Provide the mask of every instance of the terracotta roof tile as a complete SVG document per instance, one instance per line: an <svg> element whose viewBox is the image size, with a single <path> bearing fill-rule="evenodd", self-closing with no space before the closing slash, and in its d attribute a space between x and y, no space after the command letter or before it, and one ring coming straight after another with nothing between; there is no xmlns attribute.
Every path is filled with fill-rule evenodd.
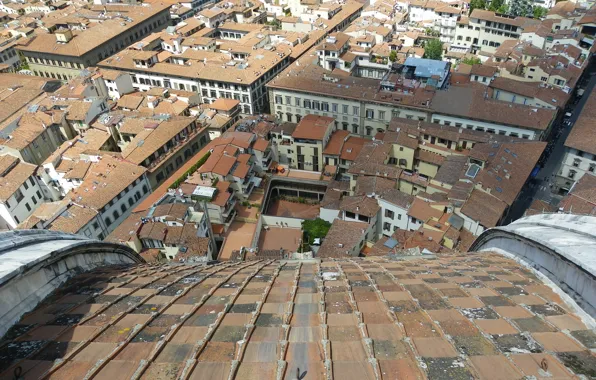
<svg viewBox="0 0 596 380"><path fill-rule="evenodd" d="M507 379L542 376L546 359L549 375L559 378L587 375L593 360L582 339L571 338L583 324L550 288L540 284L533 285L532 292L541 292L535 299L552 299L551 309L560 311L558 316L548 318L547 326L532 308L516 305L517 296L503 289L523 289L511 281L537 282L534 274L508 258L490 252L440 255L433 259L389 260L381 257L341 259L340 252L331 259L311 262L252 261L207 266L200 264L185 265L106 267L76 276L17 324L6 337L11 346L0 347L0 352L11 359L0 362L0 377L11 377L18 366L26 377L40 377L40 371L54 377L130 377L133 373L148 378L176 377L184 370L190 379L241 377L245 379L288 378L305 371L313 378L324 378L330 370L334 377L343 379L444 378L498 377ZM353 225L359 227L363 223L339 221L337 229L346 243ZM530 350L529 341L533 350L546 350L550 353L514 353L511 347ZM47 358L60 359L51 366L40 366ZM512 305L488 308L480 299L491 305L500 302ZM509 286L489 288L496 279ZM78 351L72 348L84 342L86 346ZM537 330L540 322L549 330ZM93 366L100 360L105 360L102 366ZM294 307L284 308L289 300Z"/></svg>

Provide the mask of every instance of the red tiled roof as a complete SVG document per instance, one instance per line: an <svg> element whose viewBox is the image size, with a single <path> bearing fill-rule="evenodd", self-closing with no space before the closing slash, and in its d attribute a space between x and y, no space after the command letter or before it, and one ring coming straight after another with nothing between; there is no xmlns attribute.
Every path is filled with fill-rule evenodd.
<svg viewBox="0 0 596 380"><path fill-rule="evenodd" d="M441 255L435 259L415 258L399 261L382 258L293 262L262 260L214 265L195 264L189 265L106 267L76 276L55 292L35 310L24 317L6 338L0 370L0 378L12 378L17 367L24 378L37 378L42 374L54 378L129 378L133 375L149 379L176 378L184 374L193 379L237 378L247 380L293 378L297 373L308 372L305 380L324 377L329 370L336 379L454 378L519 379L547 372L554 378L570 378L580 373L587 374L594 359L590 352L589 329L565 302L529 270L512 260L494 253Z"/></svg>

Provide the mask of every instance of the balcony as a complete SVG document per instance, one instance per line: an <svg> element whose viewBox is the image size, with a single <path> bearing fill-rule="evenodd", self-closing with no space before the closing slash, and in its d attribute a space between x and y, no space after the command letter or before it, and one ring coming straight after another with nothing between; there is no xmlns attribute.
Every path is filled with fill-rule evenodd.
<svg viewBox="0 0 596 380"><path fill-rule="evenodd" d="M168 160L172 156L175 154L190 141L199 134L202 129L198 128L193 131L191 130L184 138L178 139L174 139L174 142L168 142L165 149L168 149L163 153L161 154L147 165L147 169L151 170L158 166L163 162Z"/></svg>
<svg viewBox="0 0 596 380"><path fill-rule="evenodd" d="M222 215L225 217L229 216L230 211L234 211L235 205L237 204L237 200L235 196L233 195L232 195L224 207L224 209Z"/></svg>
<svg viewBox="0 0 596 380"><path fill-rule="evenodd" d="M443 27L454 28L456 27L456 22L454 21L449 20L437 19L434 24L436 25L434 26L439 26Z"/></svg>

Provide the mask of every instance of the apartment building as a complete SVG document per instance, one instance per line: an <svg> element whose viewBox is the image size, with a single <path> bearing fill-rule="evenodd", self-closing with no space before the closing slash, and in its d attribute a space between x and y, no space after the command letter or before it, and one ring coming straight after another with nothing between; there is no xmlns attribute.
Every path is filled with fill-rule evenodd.
<svg viewBox="0 0 596 380"><path fill-rule="evenodd" d="M209 220L206 213L199 210L199 205L191 200L186 201L175 196L165 195L162 200L145 211L132 214L106 237L106 241L127 245L140 254L148 262L162 262L175 261L179 262L206 261L212 260L217 248L210 234Z"/></svg>
<svg viewBox="0 0 596 380"><path fill-rule="evenodd" d="M147 169L147 173L152 189L156 188L209 142L208 131L192 117L158 115L154 118L142 118L138 120L123 119L120 123L119 136L120 134L119 144L122 148L122 158L130 162L143 167ZM109 124L108 115L103 120Z"/></svg>
<svg viewBox="0 0 596 380"><path fill-rule="evenodd" d="M97 225L96 229L101 228L105 231L100 234L101 239L111 233L151 191L151 185L146 174L146 169L128 161L113 157L108 154L90 156L90 164L79 186L73 189L67 194L67 198L78 205L96 210L104 225Z"/></svg>
<svg viewBox="0 0 596 380"><path fill-rule="evenodd" d="M422 24L429 23L431 28L439 32L441 42L446 43L452 43L456 35L456 28L457 22L462 13L461 9L452 6L446 2L431 0L415 0L409 2L409 9L408 16L410 21Z"/></svg>
<svg viewBox="0 0 596 380"><path fill-rule="evenodd" d="M279 44L274 52L271 48L267 50L261 47L271 42L271 35L261 35L262 45L252 40L251 45L243 45L242 41L232 42L227 50L211 51L188 46L182 43L184 51L180 54L159 55L158 51L137 50L133 48L123 51L99 63L100 67L128 72L132 77L134 87L145 92L154 86L190 91L201 94L203 103L211 103L219 98L234 99L240 101L241 112L245 114L254 114L263 112L267 104L264 84L289 64L292 47L283 43ZM232 54L235 45L241 51ZM195 39L191 35L188 39Z"/></svg>
<svg viewBox="0 0 596 380"><path fill-rule="evenodd" d="M207 160L194 174L195 179L190 178L190 183L195 184L202 184L203 186L212 187L214 183L221 181L230 182L230 187L238 199L247 200L255 187L260 183L261 179L255 176L255 159L249 150L257 137L247 132L244 140L240 134L244 134L246 132L230 132L236 134L236 138L225 138L225 136L215 141L216 145L211 150L210 156Z"/></svg>
<svg viewBox="0 0 596 380"><path fill-rule="evenodd" d="M25 43L19 44L17 50L24 58L34 75L65 80L76 77L84 69L95 65L99 62L150 34L166 27L170 22L169 5L154 3L149 5L108 4L91 8L86 14L69 15L53 20L45 25L50 33L39 33Z"/></svg>
<svg viewBox="0 0 596 380"><path fill-rule="evenodd" d="M20 158L24 161L32 164L39 165L44 161L64 142L66 137L62 131L66 124L64 113L60 112L44 111L40 110L38 106L34 105L29 109L18 113L18 118L13 118L0 126L0 153L8 153Z"/></svg>
<svg viewBox="0 0 596 380"><path fill-rule="evenodd" d="M435 123L513 137L518 137L531 140L543 140L549 135L557 114L557 110L553 109L533 107L526 105L491 99L486 96L486 91L475 87L452 86L448 90L436 92L431 104L433 111L431 121Z"/></svg>
<svg viewBox="0 0 596 380"><path fill-rule="evenodd" d="M73 189L79 187L88 171L92 161L99 155L104 153L109 154L114 154L119 150L115 142L110 133L98 129L92 128L63 143L44 161L40 165L37 171L38 179L44 195L46 199L57 201L64 197Z"/></svg>
<svg viewBox="0 0 596 380"><path fill-rule="evenodd" d="M548 135L556 114L555 110L527 106L488 98L486 90L473 86L453 86L446 88L449 76L449 63L433 61L429 65L425 59L409 58L399 71L393 72L381 80L335 75L311 60L300 60L300 66L293 65L268 84L272 110L281 121L296 122L308 114L334 117L336 130L345 130L355 135L372 136L379 132L384 132L393 118L423 121L533 140L539 140Z"/></svg>
<svg viewBox="0 0 596 380"><path fill-rule="evenodd" d="M12 72L16 72L20 68L21 64L20 58L15 48L16 43L17 45L17 37L9 37L11 38L1 39L0 42L0 66L6 65L4 71Z"/></svg>
<svg viewBox="0 0 596 380"><path fill-rule="evenodd" d="M43 203L44 198L35 175L36 166L22 161L21 159L8 154L0 155L0 228L5 229L15 229L17 225L27 219L39 205Z"/></svg>
<svg viewBox="0 0 596 380"><path fill-rule="evenodd" d="M457 22L457 26L455 29L455 37L449 51L471 52L473 55L479 52L488 53L494 53L499 46L505 41L509 39L519 39L525 27L541 23L540 21L521 17L508 16L490 11L479 9L474 9L468 17L462 16Z"/></svg>
<svg viewBox="0 0 596 380"><path fill-rule="evenodd" d="M403 85L398 76L384 81L341 75L334 75L320 66L307 56L299 61L299 65L292 65L268 84L271 111L282 121L296 122L308 114L332 117L336 120L336 129L346 130L356 135L371 136L378 132L385 131L392 117L400 117L417 120L426 120L428 116L428 106L433 94L418 87L408 87Z"/></svg>
<svg viewBox="0 0 596 380"><path fill-rule="evenodd" d="M17 229L42 229L82 235L92 239L102 239L107 236L107 232L105 224L97 210L90 208L81 206L71 201L73 200L66 198L60 201L42 203L25 221L18 225Z"/></svg>
<svg viewBox="0 0 596 380"><path fill-rule="evenodd" d="M594 121L596 117L596 95L592 90L584 106L580 115L565 142L565 151L556 176L555 191L566 193L570 191L580 179L586 175L596 175L596 151L594 143L596 136L596 132L594 128Z"/></svg>
<svg viewBox="0 0 596 380"><path fill-rule="evenodd" d="M537 107L553 109L564 109L571 95L558 87L545 85L541 82L521 82L513 79L502 77L497 77L490 82L489 87L493 89L492 95L493 99Z"/></svg>
<svg viewBox="0 0 596 380"><path fill-rule="evenodd" d="M306 115L297 125L291 136L291 142L293 146L291 157L291 161L297 169L320 172L324 168L323 157L323 151L329 140L334 127L335 120L330 117L311 115Z"/></svg>

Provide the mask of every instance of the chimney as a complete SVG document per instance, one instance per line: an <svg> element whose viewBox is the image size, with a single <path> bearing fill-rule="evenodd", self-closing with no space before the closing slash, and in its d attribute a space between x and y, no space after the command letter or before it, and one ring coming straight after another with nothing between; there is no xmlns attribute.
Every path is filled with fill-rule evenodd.
<svg viewBox="0 0 596 380"><path fill-rule="evenodd" d="M60 43L66 43L70 41L73 37L72 31L68 29L61 28L56 31L55 32L56 41Z"/></svg>
<svg viewBox="0 0 596 380"><path fill-rule="evenodd" d="M152 96L148 96L147 99L147 104L148 108L153 109L158 105L159 101L156 97Z"/></svg>

